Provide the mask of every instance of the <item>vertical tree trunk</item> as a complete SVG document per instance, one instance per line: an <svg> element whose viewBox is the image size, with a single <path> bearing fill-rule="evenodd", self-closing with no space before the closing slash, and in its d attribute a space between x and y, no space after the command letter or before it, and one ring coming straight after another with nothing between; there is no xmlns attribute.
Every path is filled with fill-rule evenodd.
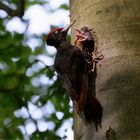
<svg viewBox="0 0 140 140"><path fill-rule="evenodd" d="M102 104L104 109L103 116L102 124L102 128L96 133L94 126L86 126L75 112L74 119L74 136L75 140L112 140L116 139L121 140L139 140L140 138L140 79L140 28L140 0L70 0L71 14L71 20L76 19L79 15L80 17L74 26L74 27L79 28L86 26L90 27L95 29L98 39L98 47L102 52L105 58L101 61L101 66L98 65L97 69L96 90L96 95ZM75 33L73 29L72 31L73 35Z"/></svg>

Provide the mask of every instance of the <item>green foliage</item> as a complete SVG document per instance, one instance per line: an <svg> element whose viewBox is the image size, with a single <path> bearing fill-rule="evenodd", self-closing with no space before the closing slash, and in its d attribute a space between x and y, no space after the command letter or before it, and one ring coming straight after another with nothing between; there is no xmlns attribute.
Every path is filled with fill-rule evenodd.
<svg viewBox="0 0 140 140"><path fill-rule="evenodd" d="M62 4L59 8L66 10L69 10L69 6L65 5L67 4Z"/></svg>
<svg viewBox="0 0 140 140"><path fill-rule="evenodd" d="M46 66L42 61L37 59L38 55L45 54L45 46L43 40L40 47L37 47L33 52L27 43L27 32L22 34L15 32L10 32L6 29L5 25L6 21L7 21L13 18L8 16L3 19L0 19L0 103L0 113L1 111L0 120L0 139L8 140L25 139L26 136L32 140L38 140L42 139L45 140L50 139L55 140L62 139L55 133L61 126L64 121L71 117L71 112L69 111L70 107L69 103L69 99L65 90L62 85L60 80L55 73L54 68ZM38 120L45 120L45 122L52 122L56 125L51 130L47 129L46 131L41 132L37 126ZM30 102L34 106L42 111L42 117L38 119L34 118L32 113L30 111L29 104ZM36 128L32 135L28 135L25 128L29 121L31 121L35 124ZM48 102L52 103L54 107L54 111L50 113L44 113L42 108L44 108ZM34 4L47 4L47 2L41 0L37 1L31 0L33 1L26 1L26 9ZM42 75L48 78L48 84L41 83L40 78ZM64 115L60 120L56 115L57 111L63 112ZM18 4L17 0L10 0L6 2L13 3L17 6ZM27 111L24 115L18 112L18 111L23 109ZM69 6L63 5L59 7L67 10ZM42 36L36 36L36 39L42 39L43 34ZM28 25L27 21L22 21L27 25ZM37 70L32 69L36 65ZM33 37L28 35L28 39ZM44 66L40 68L40 63ZM30 60L33 55L34 59ZM53 56L48 56L52 57L53 60ZM22 130L20 129L22 126Z"/></svg>

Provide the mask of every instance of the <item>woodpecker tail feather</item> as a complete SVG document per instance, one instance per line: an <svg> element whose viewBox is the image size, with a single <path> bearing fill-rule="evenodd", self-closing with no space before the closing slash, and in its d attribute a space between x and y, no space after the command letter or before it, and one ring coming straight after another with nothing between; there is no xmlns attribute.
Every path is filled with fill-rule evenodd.
<svg viewBox="0 0 140 140"><path fill-rule="evenodd" d="M85 116L86 122L91 124L93 122L95 126L96 130L97 131L98 131L98 127L102 128L101 127L101 122L103 111L103 109L100 103L95 96L89 96L88 95L87 100L84 112Z"/></svg>

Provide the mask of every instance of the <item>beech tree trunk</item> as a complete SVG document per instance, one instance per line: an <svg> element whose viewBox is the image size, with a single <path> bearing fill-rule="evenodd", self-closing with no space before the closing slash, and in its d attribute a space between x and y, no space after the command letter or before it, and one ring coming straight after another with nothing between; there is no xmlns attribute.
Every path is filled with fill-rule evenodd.
<svg viewBox="0 0 140 140"><path fill-rule="evenodd" d="M80 28L84 26L87 26L94 29L98 38L98 44L96 44L99 50L101 50L103 55L104 55L104 59L100 62L101 66L97 65L96 91L96 95L103 107L103 112L102 127L97 133L95 130L94 125L90 126L86 126L76 113L74 113L74 139L77 140L135 140L140 140L140 75L140 0L70 0L71 14L71 20L77 19L78 20L74 26L74 28ZM72 28L72 36L74 36L75 31Z"/></svg>

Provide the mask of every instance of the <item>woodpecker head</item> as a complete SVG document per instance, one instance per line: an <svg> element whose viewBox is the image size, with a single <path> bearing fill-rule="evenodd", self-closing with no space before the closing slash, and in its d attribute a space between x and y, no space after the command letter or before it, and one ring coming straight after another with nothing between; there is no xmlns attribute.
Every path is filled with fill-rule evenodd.
<svg viewBox="0 0 140 140"><path fill-rule="evenodd" d="M69 24L69 25L64 28L57 28L51 31L46 38L47 45L50 45L56 47L56 48L60 46L60 44L64 41L66 41L66 36L69 29L75 22L75 21Z"/></svg>

